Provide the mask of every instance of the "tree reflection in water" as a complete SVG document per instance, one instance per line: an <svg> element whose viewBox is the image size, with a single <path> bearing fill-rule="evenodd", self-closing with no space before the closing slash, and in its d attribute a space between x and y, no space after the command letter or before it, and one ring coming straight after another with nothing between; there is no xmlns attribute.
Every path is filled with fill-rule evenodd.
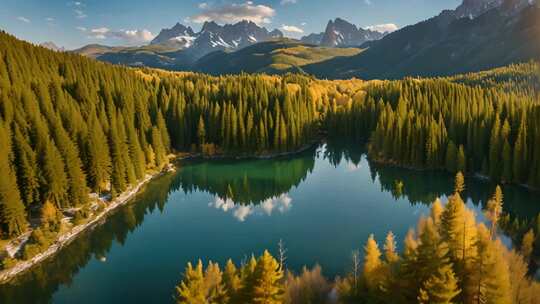
<svg viewBox="0 0 540 304"><path fill-rule="evenodd" d="M453 188L453 176L442 172L408 170L363 162L365 155L359 144L354 146L331 142L293 156L275 159L255 160L196 160L181 162L177 173L164 175L149 183L131 204L121 207L101 225L83 235L64 248L56 255L8 284L0 285L0 303L48 303L61 285L70 285L74 277L93 257L103 261L115 242L122 246L128 234L138 228L148 214L163 211L171 193L182 191L186 193L203 192L211 194L215 199L208 206L229 212L240 221L244 221L250 214L258 213L270 216L286 212L291 206L293 198L288 194L309 178L315 167L316 161L327 161L335 167L345 165L348 170L370 170L372 182L379 181L382 191L392 193L396 199L405 199L411 204L430 204L435 198L449 195ZM504 208L509 217L509 222L518 221L522 226L521 230L511 225L502 228L515 241L519 239L519 235L525 227L532 224L540 209L540 204L530 203L537 202L536 195L519 187L509 186L504 188L505 199ZM464 196L474 204L484 206L496 186L491 183L469 178ZM367 164L367 168L360 167L362 163Z"/></svg>

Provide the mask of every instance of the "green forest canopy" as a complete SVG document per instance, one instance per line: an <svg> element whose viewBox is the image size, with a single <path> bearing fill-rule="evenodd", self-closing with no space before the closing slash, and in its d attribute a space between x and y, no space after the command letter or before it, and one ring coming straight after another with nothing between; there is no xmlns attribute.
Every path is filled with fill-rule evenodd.
<svg viewBox="0 0 540 304"><path fill-rule="evenodd" d="M54 217L51 207L63 209L88 205L91 193L109 193L114 197L144 177L148 171L161 170L168 162L168 154L179 151L197 151L209 154L249 155L293 151L308 145L326 132L333 136L354 139L370 139L369 154L374 160L407 166L483 173L498 181L540 186L540 110L537 91L540 67L536 62L481 73L447 78L365 82L360 80L327 81L299 75L271 76L266 75L212 76L189 73L175 73L146 69L133 69L101 63L75 54L50 51L19 40L5 33L0 33L0 171L5 173L0 182L0 232L8 238L26 231L30 217Z"/></svg>

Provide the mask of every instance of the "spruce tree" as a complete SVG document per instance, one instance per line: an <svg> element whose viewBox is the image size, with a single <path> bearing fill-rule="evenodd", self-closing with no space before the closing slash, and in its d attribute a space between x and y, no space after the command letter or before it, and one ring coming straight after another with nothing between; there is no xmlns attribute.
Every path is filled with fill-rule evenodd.
<svg viewBox="0 0 540 304"><path fill-rule="evenodd" d="M420 291L420 294L418 298L419 303L440 304L447 304L454 303L454 299L459 295L460 291L457 280L451 266L448 264L442 264L437 270L427 281L425 281Z"/></svg>
<svg viewBox="0 0 540 304"><path fill-rule="evenodd" d="M14 237L24 232L28 225L25 214L25 209L19 194L16 177L10 164L8 156L11 154L11 147L9 131L4 125L4 124L0 119L0 170L3 176L0 180L0 219L1 227L0 232L4 232L9 237Z"/></svg>
<svg viewBox="0 0 540 304"><path fill-rule="evenodd" d="M399 256L397 253L396 243L395 241L394 234L390 231L387 235L385 242L384 249L385 259L387 263L392 264L393 264L399 261Z"/></svg>
<svg viewBox="0 0 540 304"><path fill-rule="evenodd" d="M283 298L284 288L282 280L283 276L283 271L279 267L279 263L272 257L268 251L265 251L258 261L255 271L256 280L253 290L253 296L252 303L257 304L278 304L283 302Z"/></svg>
<svg viewBox="0 0 540 304"><path fill-rule="evenodd" d="M239 272L237 268L231 260L228 260L226 264L225 268L223 272L223 282L227 296L227 297L231 303L237 303L239 299L239 293L242 287L242 281Z"/></svg>
<svg viewBox="0 0 540 304"><path fill-rule="evenodd" d="M372 290L376 290L381 282L381 269L382 263L380 258L381 254L377 243L375 240L373 235L371 234L368 239L366 244L364 248L364 261L363 272L364 278L368 286Z"/></svg>
<svg viewBox="0 0 540 304"><path fill-rule="evenodd" d="M176 288L176 294L175 298L177 304L205 304L207 303L206 299L205 284L202 261L199 260L198 265L194 268L190 262L188 264L183 275L183 278L181 282Z"/></svg>

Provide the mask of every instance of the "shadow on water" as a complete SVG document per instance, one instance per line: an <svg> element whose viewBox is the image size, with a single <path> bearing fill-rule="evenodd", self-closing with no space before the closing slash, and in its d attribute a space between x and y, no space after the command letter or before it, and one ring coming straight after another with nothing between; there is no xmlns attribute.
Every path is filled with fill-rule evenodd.
<svg viewBox="0 0 540 304"><path fill-rule="evenodd" d="M357 147L333 142L321 147L311 149L294 156L276 159L235 161L229 160L216 160L212 161L196 160L181 162L177 173L164 175L150 182L131 204L121 207L101 225L86 233L64 248L54 257L39 265L10 283L0 286L0 303L50 303L54 294L62 285L70 286L76 274L93 259L104 259L115 243L123 247L129 233L140 227L147 215L163 211L171 193L182 191L187 194L201 191L243 205L256 205L268 199L277 197L300 185L313 171L317 159L323 159L335 167L345 163L358 166L364 157L364 151ZM453 188L453 176L442 172L414 171L368 163L373 184L378 179L382 191L391 193L396 199L405 198L412 204L430 204L435 198L449 195ZM540 204L536 197L539 193L531 193L519 187L508 186L504 188L505 198L504 208L510 217L530 221L540 212ZM496 186L488 182L470 179L467 183L466 197L476 205L483 205L490 196Z"/></svg>

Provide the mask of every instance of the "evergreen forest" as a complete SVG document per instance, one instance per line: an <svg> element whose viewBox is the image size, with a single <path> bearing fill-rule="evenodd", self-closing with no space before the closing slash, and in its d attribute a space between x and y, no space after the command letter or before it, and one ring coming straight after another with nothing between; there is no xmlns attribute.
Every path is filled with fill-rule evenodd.
<svg viewBox="0 0 540 304"><path fill-rule="evenodd" d="M160 172L170 169L177 156L228 157L270 157L305 151L322 140L348 140L360 150L366 147L368 157L376 164L426 170L442 170L457 175L455 190L444 206L437 200L432 204L430 216L421 219L404 241L405 249L399 253L393 236L390 232L381 250L373 237L367 240L363 264L356 255L350 273L331 282L324 278L321 268L305 269L299 276L287 271L283 258L275 258L268 252L238 264L229 261L222 270L216 263L188 265L176 290L177 303L326 303L329 294L344 303L537 303L540 289L530 278L528 263L539 242L534 230L514 222L502 213L503 195L499 186L485 207L490 226L478 222L461 197L464 190L464 176L476 176L501 184L516 184L538 191L540 184L540 63L532 62L476 73L440 78L407 78L400 80L321 80L305 74L287 74L280 76L253 74L213 76L188 72L175 72L110 65L69 52L56 52L24 42L4 32L0 32L0 219L0 238L2 242L29 234L20 259L27 260L44 250L66 229L65 217L74 225L82 223L115 199ZM313 162L283 162L270 168L276 178L257 193L249 193L245 174L230 175L219 184L207 184L204 170L183 172L183 189L204 189L211 193L246 204L255 203L296 186L313 168ZM497 237L497 227L519 234L520 249L508 250ZM9 268L17 262L1 253L0 268ZM397 197L401 196L399 184L393 186Z"/></svg>

